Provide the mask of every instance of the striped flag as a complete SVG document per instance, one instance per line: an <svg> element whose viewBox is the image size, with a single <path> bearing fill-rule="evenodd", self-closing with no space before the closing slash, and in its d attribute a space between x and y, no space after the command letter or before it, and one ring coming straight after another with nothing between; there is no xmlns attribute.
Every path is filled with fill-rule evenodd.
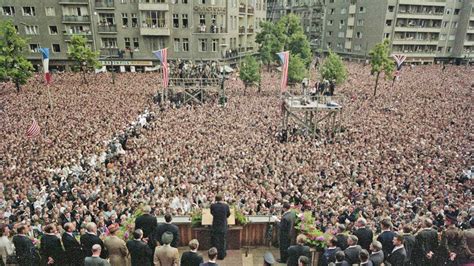
<svg viewBox="0 0 474 266"><path fill-rule="evenodd" d="M34 138L40 135L40 128L36 120L33 117L33 122L31 126L29 128L26 133L26 136L29 138Z"/></svg>
<svg viewBox="0 0 474 266"><path fill-rule="evenodd" d="M395 59L397 66L397 70L400 70L402 66L402 65L406 59L406 56L405 55L395 54L391 56Z"/></svg>
<svg viewBox="0 0 474 266"><path fill-rule="evenodd" d="M281 52L276 54L279 56L282 66L282 72L281 87L281 91L282 93L286 92L287 81L288 75L289 55L289 51L285 51L287 52Z"/></svg>
<svg viewBox="0 0 474 266"><path fill-rule="evenodd" d="M169 79L168 67L167 62L167 48L163 48L163 49L157 51L153 51L154 55L161 61L163 74L163 87L166 88L168 87Z"/></svg>
<svg viewBox="0 0 474 266"><path fill-rule="evenodd" d="M51 81L51 75L49 71L49 48L39 48L39 50L42 55L43 65L43 69L44 71L46 84L49 85Z"/></svg>

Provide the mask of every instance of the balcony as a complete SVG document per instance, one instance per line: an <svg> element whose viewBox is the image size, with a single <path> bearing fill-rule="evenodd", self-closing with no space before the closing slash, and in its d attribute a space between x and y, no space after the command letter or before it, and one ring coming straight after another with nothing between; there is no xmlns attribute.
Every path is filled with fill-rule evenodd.
<svg viewBox="0 0 474 266"><path fill-rule="evenodd" d="M66 5L88 5L89 1L87 0L60 0L59 3L59 4Z"/></svg>
<svg viewBox="0 0 474 266"><path fill-rule="evenodd" d="M113 1L96 1L95 4L95 8L98 9L114 9L115 7L115 5Z"/></svg>
<svg viewBox="0 0 474 266"><path fill-rule="evenodd" d="M105 26L107 25L99 25L98 28L98 33L112 34L117 33L117 26L115 25Z"/></svg>
<svg viewBox="0 0 474 266"><path fill-rule="evenodd" d="M240 5L239 8L239 13L246 13L246 9L245 5Z"/></svg>
<svg viewBox="0 0 474 266"><path fill-rule="evenodd" d="M90 16L84 16L68 15L64 15L62 18L63 23L90 23Z"/></svg>
<svg viewBox="0 0 474 266"><path fill-rule="evenodd" d="M255 7L249 6L247 10L248 13L250 14L254 14L255 11L254 8Z"/></svg>
<svg viewBox="0 0 474 266"><path fill-rule="evenodd" d="M248 27L250 28L247 28L247 33L249 34L253 34L254 33L254 29L252 27Z"/></svg>
<svg viewBox="0 0 474 266"><path fill-rule="evenodd" d="M195 30L194 34L226 34L228 33L226 29L227 28L214 26L210 25L212 26L207 29L207 27L200 26L196 27L196 32Z"/></svg>
<svg viewBox="0 0 474 266"><path fill-rule="evenodd" d="M138 8L142 11L168 11L169 9L169 4L165 2L159 3L141 3L140 1Z"/></svg>
<svg viewBox="0 0 474 266"><path fill-rule="evenodd" d="M349 8L349 12L347 13L351 14L355 14L356 12L356 5L350 5Z"/></svg>
<svg viewBox="0 0 474 266"><path fill-rule="evenodd" d="M441 28L441 24L439 27L425 27L407 26L396 26L395 28L395 32L440 32Z"/></svg>
<svg viewBox="0 0 474 266"><path fill-rule="evenodd" d="M240 26L242 27L239 27L239 34L241 35L245 34L245 30L246 31L244 26Z"/></svg>
<svg viewBox="0 0 474 266"><path fill-rule="evenodd" d="M439 14L440 13L431 13L433 14L425 13L398 13L397 16L397 18L402 19L402 18L409 19L425 19L442 20L443 18L443 13Z"/></svg>
<svg viewBox="0 0 474 266"><path fill-rule="evenodd" d="M437 45L439 41L438 39L414 39L406 38L404 39L400 38L396 38L394 39L393 40L393 44L396 45Z"/></svg>
<svg viewBox="0 0 474 266"><path fill-rule="evenodd" d="M75 34L64 34L64 39L66 42L70 42L72 37L72 36L76 35L83 36L85 39L86 37L87 42L93 42L93 38L92 34L88 33L79 33Z"/></svg>
<svg viewBox="0 0 474 266"><path fill-rule="evenodd" d="M118 59L119 55L119 49L117 48L100 48L100 57L117 57Z"/></svg>
<svg viewBox="0 0 474 266"><path fill-rule="evenodd" d="M140 34L144 36L170 36L170 29L167 27L141 27L140 30Z"/></svg>

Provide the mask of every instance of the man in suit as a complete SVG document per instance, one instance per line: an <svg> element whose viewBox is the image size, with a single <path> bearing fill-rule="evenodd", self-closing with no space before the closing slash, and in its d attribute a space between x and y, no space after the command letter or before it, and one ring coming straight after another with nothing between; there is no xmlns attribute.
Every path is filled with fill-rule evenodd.
<svg viewBox="0 0 474 266"><path fill-rule="evenodd" d="M370 246L371 253L369 258L374 266L379 266L383 263L384 259L384 255L382 249L382 244L378 241L373 241Z"/></svg>
<svg viewBox="0 0 474 266"><path fill-rule="evenodd" d="M135 229L142 229L144 234L143 236L144 238L148 238L152 232L156 229L158 225L156 217L150 214L151 212L151 208L150 206L146 206L142 209L144 214L136 218L135 223Z"/></svg>
<svg viewBox="0 0 474 266"><path fill-rule="evenodd" d="M463 265L469 262L469 257L471 256L469 248L466 243L465 237L463 233L460 229L456 227L456 217L448 213L446 216L446 222L445 220L446 230L442 233L441 242L442 249L446 254L442 261L447 265Z"/></svg>
<svg viewBox="0 0 474 266"><path fill-rule="evenodd" d="M179 242L179 227L171 223L173 217L169 214L165 214L164 219L165 217L165 223L159 224L155 231L152 234L151 240L155 242L154 244L156 248L156 242L159 242L160 242L161 246L163 244L161 241L162 236L165 232L169 232L173 234L173 240L171 244L171 246L177 248L177 246Z"/></svg>
<svg viewBox="0 0 474 266"><path fill-rule="evenodd" d="M326 266L330 263L334 263L336 261L335 256L336 252L337 252L342 250L338 247L337 246L337 242L338 242L336 237L332 237L328 242L328 245L324 252L322 256L320 265L325 266Z"/></svg>
<svg viewBox="0 0 474 266"><path fill-rule="evenodd" d="M104 259L108 258L107 257L103 242L97 234L97 227L95 223L91 222L86 225L86 233L81 236L80 238L80 242L83 250L86 257L91 257L93 252L92 249L93 245L98 244L100 245L101 249L101 253L100 257Z"/></svg>
<svg viewBox="0 0 474 266"><path fill-rule="evenodd" d="M474 216L469 220L471 228L467 230L464 231L464 235L466 240L466 244L468 248L468 254L470 257L470 259L474 261Z"/></svg>
<svg viewBox="0 0 474 266"><path fill-rule="evenodd" d="M427 218L423 222L424 228L418 232L415 238L415 248L416 258L415 260L417 265L429 265L433 264L435 259L434 255L437 250L438 246L438 236L437 231L432 228L432 220Z"/></svg>
<svg viewBox="0 0 474 266"><path fill-rule="evenodd" d="M386 259L394 247L393 244L393 238L395 237L395 233L391 230L392 226L392 223L387 219L383 219L381 222L382 233L377 237L377 241L379 241L382 245L382 250L384 254L384 258Z"/></svg>
<svg viewBox="0 0 474 266"><path fill-rule="evenodd" d="M287 265L290 266L298 266L298 260L300 256L305 256L309 258L311 258L311 254L309 246L305 246L305 244L307 239L305 235L301 234L297 236L297 241L296 239L297 244L292 246L288 248L288 261Z"/></svg>
<svg viewBox="0 0 474 266"><path fill-rule="evenodd" d="M216 203L212 204L210 210L211 208L211 213L213 217L211 237L211 245L217 248L218 252L217 259L222 260L226 257L226 236L228 227L227 223L227 219L230 215L230 211L229 206L222 201L222 196L217 194L216 198Z"/></svg>
<svg viewBox="0 0 474 266"><path fill-rule="evenodd" d="M405 265L406 259L407 257L405 249L403 245L403 236L401 235L396 235L393 240L394 249L391 252L387 258L387 262L394 266L401 266Z"/></svg>
<svg viewBox="0 0 474 266"><path fill-rule="evenodd" d="M360 245L357 244L358 240L357 236L351 234L348 238L348 249L347 247L345 251L344 249L345 259L349 264L350 265L354 264L358 264L360 262L359 258L359 254L362 249Z"/></svg>
<svg viewBox="0 0 474 266"><path fill-rule="evenodd" d="M100 257L101 251L101 246L98 244L96 244L92 246L92 256L85 257L84 266L110 266L110 263L106 260Z"/></svg>
<svg viewBox="0 0 474 266"><path fill-rule="evenodd" d="M65 231L62 236L62 240L65 251L66 258L65 261L67 265L72 265L76 266L83 265L84 261L83 251L80 243L76 239L73 233L76 229L74 223L66 223L64 226Z"/></svg>
<svg viewBox="0 0 474 266"><path fill-rule="evenodd" d="M213 247L208 250L208 262L205 263L201 263L200 266L218 266L218 263L217 265L216 261L218 254L217 248Z"/></svg>
<svg viewBox="0 0 474 266"><path fill-rule="evenodd" d="M136 229L133 234L134 239L127 241L126 245L128 249L131 256L131 266L152 266L151 258L153 257L153 252L151 248L146 243L142 241L143 233L142 229Z"/></svg>
<svg viewBox="0 0 474 266"><path fill-rule="evenodd" d="M196 252L198 251L199 243L197 239L193 239L189 242L189 246L190 250L183 253L181 257L181 261L180 265L183 266L198 266L202 263L204 262L202 256Z"/></svg>
<svg viewBox="0 0 474 266"><path fill-rule="evenodd" d="M345 255L344 251L340 251L336 252L336 260L335 265L338 266L350 266L348 262L345 259Z"/></svg>
<svg viewBox="0 0 474 266"><path fill-rule="evenodd" d="M370 250L369 249L371 244L373 240L373 233L367 226L367 222L365 218L359 218L356 223L356 230L354 231L354 235L358 237L358 242L362 249Z"/></svg>
<svg viewBox="0 0 474 266"><path fill-rule="evenodd" d="M173 236L170 232L165 232L162 237L162 241L163 245L161 246L156 247L154 255L154 265L163 266L178 266L179 264L179 253L177 248L174 248L170 246Z"/></svg>
<svg viewBox="0 0 474 266"><path fill-rule="evenodd" d="M35 247L33 243L27 236L29 230L29 226L21 224L17 229L17 234L13 237L12 241L15 247L16 254L17 260L19 265L38 265L40 261L39 262L39 257L36 252Z"/></svg>
<svg viewBox="0 0 474 266"><path fill-rule="evenodd" d="M41 265L62 265L64 257L64 251L62 246L61 241L57 235L56 228L54 224L49 224L43 228L44 234L41 239L40 243Z"/></svg>
<svg viewBox="0 0 474 266"><path fill-rule="evenodd" d="M338 224L337 227L337 232L336 236L337 240L337 245L341 250L345 250L347 247L347 235L343 233L346 229L346 226L343 224Z"/></svg>
<svg viewBox="0 0 474 266"><path fill-rule="evenodd" d="M373 266L373 264L371 260L369 260L369 254L367 250L363 249L364 250L361 250L359 254L360 266Z"/></svg>
<svg viewBox="0 0 474 266"><path fill-rule="evenodd" d="M288 256L288 249L290 245L294 243L293 238L295 238L295 230L294 226L296 219L296 214L290 210L290 204L286 202L283 205L283 210L284 212L281 219L279 227L279 237L280 259L277 261L280 263L286 263Z"/></svg>
<svg viewBox="0 0 474 266"><path fill-rule="evenodd" d="M416 241L415 237L412 233L412 227L408 224L403 226L403 228L404 246L407 254L407 259L406 266L409 266L414 265L414 260L413 251L415 247L415 243Z"/></svg>

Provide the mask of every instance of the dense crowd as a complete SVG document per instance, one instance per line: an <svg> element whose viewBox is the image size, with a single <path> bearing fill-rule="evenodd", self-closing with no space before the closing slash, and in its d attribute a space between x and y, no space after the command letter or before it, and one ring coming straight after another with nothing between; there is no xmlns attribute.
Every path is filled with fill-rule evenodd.
<svg viewBox="0 0 474 266"><path fill-rule="evenodd" d="M403 70L401 79L391 86L391 81L381 82L377 97L372 97L374 78L370 76L370 68L348 63L349 79L334 92L346 99L341 123L345 130L331 139L324 136L313 139L296 131L285 144L276 138L281 122L277 73L264 73L261 93L253 92L244 96L243 85L235 75L225 83L229 101L224 109L215 103L177 108L154 106L152 98L161 82L155 74L128 73L119 75L114 86L106 73L90 77L89 86L82 85L81 76L68 73L56 75L49 91L36 80L30 81L18 95L11 86L5 86L0 94L1 156L0 222L13 228L20 223L32 225L31 236L42 235L44 225L55 223L62 226L69 222L75 222L77 232L89 222L95 222L99 228L126 220L141 203L151 205L154 215L186 215L194 209L208 206L219 192L227 202L235 205L248 215L271 215L280 213L284 201L314 212L319 227L330 232L339 224L354 223L360 215L367 219L367 226L379 232L382 219L390 218L394 227L400 229L408 223L416 230L422 227L422 218L432 218L435 226L442 227L446 212L455 215L458 225L467 227L474 212L472 197L472 177L461 173L472 165L472 111L471 106L474 77L472 68L450 66L444 69L439 66L420 66ZM30 140L23 136L34 116L43 131L40 138ZM146 126L135 127L145 117Z"/></svg>

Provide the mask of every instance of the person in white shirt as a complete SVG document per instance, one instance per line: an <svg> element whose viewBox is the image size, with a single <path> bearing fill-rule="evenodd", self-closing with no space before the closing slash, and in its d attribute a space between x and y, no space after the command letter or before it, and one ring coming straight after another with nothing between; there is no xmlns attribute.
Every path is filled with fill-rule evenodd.
<svg viewBox="0 0 474 266"><path fill-rule="evenodd" d="M8 255L12 255L14 251L14 246L13 244L8 237L10 232L10 231L9 227L5 224L0 224L0 257L3 261L4 265L6 265L6 260Z"/></svg>

